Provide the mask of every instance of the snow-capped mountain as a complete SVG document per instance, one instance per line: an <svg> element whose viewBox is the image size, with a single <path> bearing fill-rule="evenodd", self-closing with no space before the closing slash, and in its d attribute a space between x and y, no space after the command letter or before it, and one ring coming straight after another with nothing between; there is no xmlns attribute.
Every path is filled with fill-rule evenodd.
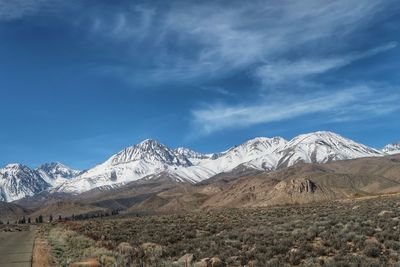
<svg viewBox="0 0 400 267"><path fill-rule="evenodd" d="M30 170L27 166L18 165L15 171L13 165L9 165L5 168L0 170L0 199L13 200L48 189L53 191L78 193L101 187L106 188L144 178L149 179L160 174L166 175L176 181L182 182L197 183L218 174L231 171L238 167L243 167L266 171L270 171L300 163L324 163L332 161L369 157L380 157L398 151L399 145L389 145L382 151L377 150L358 143L331 132L320 131L312 133L300 135L288 141L280 137L269 138L263 137L254 138L240 145L231 148L226 151L212 154L202 154L187 148L180 148L172 149L154 140L147 139L136 145L127 148L114 155L104 162L84 172L73 170L59 163L44 164L35 170Z"/></svg>
<svg viewBox="0 0 400 267"><path fill-rule="evenodd" d="M252 139L227 151L214 154L202 154L186 148L171 149L153 140L146 140L139 144L128 148L111 157L110 159L77 177L59 186L56 190L66 192L83 192L99 186L111 185L117 183L124 183L140 179L147 176L163 172L179 181L194 183L207 179L217 174L230 171L239 166L268 171L293 165L297 163L323 163L331 161L351 159L363 157L369 157L384 156L383 152L360 144L334 133L322 131L298 136L289 141L279 137L270 138L262 137Z"/></svg>
<svg viewBox="0 0 400 267"><path fill-rule="evenodd" d="M392 155L396 154L400 154L400 141L399 143L395 143L386 145L382 150L384 153Z"/></svg>
<svg viewBox="0 0 400 267"><path fill-rule="evenodd" d="M179 148L173 150L173 151L176 156L180 159L184 160L188 160L190 161L192 165L196 165L200 162L205 159L209 159L218 157L218 154L203 154L192 150L188 148L181 147Z"/></svg>
<svg viewBox="0 0 400 267"><path fill-rule="evenodd" d="M364 157L375 157L385 155L380 151L355 142L332 132L321 131L318 132L300 135L294 138L283 147L277 154L280 159L277 167L288 167L300 162L307 163L324 163L332 161L341 160L352 159Z"/></svg>
<svg viewBox="0 0 400 267"><path fill-rule="evenodd" d="M45 181L54 187L54 186L58 186L70 179L71 179L77 176L81 173L81 171L75 170L68 167L60 163L47 163L38 167L36 170Z"/></svg>
<svg viewBox="0 0 400 267"><path fill-rule="evenodd" d="M212 154L202 154L186 148L171 149L153 140L146 140L134 146L128 148L111 157L109 160L89 170L76 178L69 181L56 188L57 191L70 192L83 192L99 186L110 185L116 183L124 183L140 179L149 175L165 172L179 181L186 182L195 183L211 177L222 172L226 172L231 170L239 165L264 156L265 158L276 150L284 146L287 141L279 137L273 138L257 138L250 140L243 144L232 148L224 152ZM250 165L254 167L260 168L266 163L261 161ZM268 167L262 169L272 169L273 163L267 163Z"/></svg>
<svg viewBox="0 0 400 267"><path fill-rule="evenodd" d="M150 163L159 162L163 164L169 165L184 166L191 166L191 162L185 157L178 158L173 150L158 142L154 140L148 139L139 144L125 149L117 154L111 158L111 164L114 165L124 164L137 161L142 161Z"/></svg>
<svg viewBox="0 0 400 267"><path fill-rule="evenodd" d="M193 165L191 161L182 154L178 154L173 150L154 140L147 139L140 143L131 147L126 148L110 158L105 162L87 171L81 175L61 185L55 190L67 192L82 192L100 186L110 185L116 183L122 183L137 180L146 176L162 172L176 172L178 177L181 176L194 183L198 174L190 171L190 177L185 173L185 169ZM178 171L183 169L183 174ZM200 177L204 177L203 173Z"/></svg>
<svg viewBox="0 0 400 267"><path fill-rule="evenodd" d="M46 182L37 171L33 170L26 166L19 164L10 164L0 169L0 201L5 201L10 202L22 198L26 196L31 196L44 190L48 189L51 185Z"/></svg>
<svg viewBox="0 0 400 267"><path fill-rule="evenodd" d="M262 170L273 170L278 160L275 155L277 151L284 147L287 142L286 140L280 137L269 138L263 137L259 137L250 140L238 146L232 148L225 152L220 153L217 158L211 158L201 161L197 166L212 170L216 174L229 171L242 164L244 164L250 167Z"/></svg>

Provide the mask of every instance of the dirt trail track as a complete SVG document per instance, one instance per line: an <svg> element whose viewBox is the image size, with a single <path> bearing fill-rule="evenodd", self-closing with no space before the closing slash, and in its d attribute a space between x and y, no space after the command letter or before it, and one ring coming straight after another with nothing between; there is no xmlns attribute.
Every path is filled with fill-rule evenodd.
<svg viewBox="0 0 400 267"><path fill-rule="evenodd" d="M13 232L0 232L0 267L31 267L32 255L33 246L35 238L35 228L31 227L29 231Z"/></svg>

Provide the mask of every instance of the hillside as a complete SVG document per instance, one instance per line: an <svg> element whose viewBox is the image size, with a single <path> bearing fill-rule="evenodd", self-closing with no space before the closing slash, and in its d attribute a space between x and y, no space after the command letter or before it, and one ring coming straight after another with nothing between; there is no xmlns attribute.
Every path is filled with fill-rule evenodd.
<svg viewBox="0 0 400 267"><path fill-rule="evenodd" d="M400 192L400 154L391 156L363 158L351 160L336 161L325 163L302 163L270 172L253 171L248 169L237 169L217 175L201 183L194 184L177 181L174 176L167 172L149 176L131 183L100 187L77 195L54 192L50 193L44 193L17 201L21 205L35 210L35 214L42 214L59 213L70 217L72 213L108 210L123 210L126 214L145 213L165 213L191 211L202 209L233 207L253 207L277 205L316 202L338 199L350 199L360 197Z"/></svg>
<svg viewBox="0 0 400 267"><path fill-rule="evenodd" d="M228 188L222 192L213 196L202 205L203 208L218 207L234 207L265 206L290 203L302 203L326 200L346 198L352 198L360 196L400 192L400 155L377 158L365 158L353 160L339 161L323 164L301 164L269 173L264 173L253 176L243 177L236 181Z"/></svg>
<svg viewBox="0 0 400 267"><path fill-rule="evenodd" d="M26 209L19 205L11 203L1 202L0 200L0 219L4 224L8 221L12 222L17 220L21 218L25 215L29 213L29 210Z"/></svg>
<svg viewBox="0 0 400 267"><path fill-rule="evenodd" d="M86 214L95 214L109 212L109 210L107 209L96 206L81 203L72 201L60 201L55 203L49 204L42 208L37 210L29 215L31 218L35 218L41 215L47 220L51 215L55 220L60 216L63 218Z"/></svg>
<svg viewBox="0 0 400 267"><path fill-rule="evenodd" d="M59 192L59 197L63 198L62 194L68 195L88 192L93 193L120 187L142 179L156 179L160 176L168 176L167 188L172 181L189 185L197 184L201 185L214 183L218 180L219 186L224 186L239 177L253 175L262 172L270 172L303 163L324 163L370 157L380 157L396 153L397 146L393 144L387 146L381 151L356 142L332 132L318 131L297 136L288 141L280 137L258 137L248 140L225 151L207 154L200 153L184 147L176 148L171 148L155 140L147 139L135 145L126 148L117 153L104 162L85 171L79 171L68 167L60 163L50 163L44 164L35 169L21 164L10 164L0 169L0 200L7 201L13 201L28 197L34 202L26 205L34 206L41 203L40 196ZM38 194L39 198L30 198ZM118 203L113 203L118 207Z"/></svg>

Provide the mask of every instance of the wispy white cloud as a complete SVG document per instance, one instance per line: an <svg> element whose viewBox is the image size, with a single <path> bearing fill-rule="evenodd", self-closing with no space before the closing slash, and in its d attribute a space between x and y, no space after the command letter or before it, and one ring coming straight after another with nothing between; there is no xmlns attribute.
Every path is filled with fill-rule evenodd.
<svg viewBox="0 0 400 267"><path fill-rule="evenodd" d="M274 62L278 63L277 68L283 68L282 64L291 62L290 58L285 61L287 54L296 51L296 48L312 45L316 47L314 60L324 60L318 70L345 65L347 54L342 52L348 50L348 39L351 34L369 25L380 12L390 6L391 0L372 0L368 1L342 0L328 2L315 0L295 1L284 0L282 1L253 1L251 5L242 1L232 1L229 6L219 2L170 2L167 8L161 9L157 6L147 5L119 11L115 14L93 14L92 27L95 33L110 37L111 42L122 41L136 48L139 42L145 42L151 53L140 69L127 64L123 66L106 66L107 71L120 76L131 82L145 79L152 83L171 81L192 81L196 79L213 78L260 63L266 62L264 72L268 72L268 68L275 68ZM312 71L317 72L316 62L307 58L297 63L301 67L308 67ZM137 50L133 49L132 61L137 60ZM345 55L338 58L331 58L325 54ZM263 69L259 68L260 76ZM334 39L335 45L331 45ZM326 44L318 46L314 44Z"/></svg>
<svg viewBox="0 0 400 267"><path fill-rule="evenodd" d="M268 123L290 119L305 115L316 113L322 113L327 115L332 121L351 120L382 115L399 109L398 101L400 100L400 95L395 97L383 99L380 93L367 86L357 86L347 89L329 92L310 93L306 96L294 95L286 95L282 98L270 98L257 103L242 105L212 104L192 111L193 121L194 127L199 134L209 134L214 132L231 128L241 128L263 123ZM381 99L378 101L373 99Z"/></svg>
<svg viewBox="0 0 400 267"><path fill-rule="evenodd" d="M282 83L299 82L299 80L306 78L313 75L324 73L328 71L340 68L352 63L353 62L365 58L370 57L397 47L397 42L391 42L363 52L351 53L346 55L326 58L310 59L309 58L296 61L280 61L267 64L256 69L256 76L260 78L266 87L277 85Z"/></svg>
<svg viewBox="0 0 400 267"><path fill-rule="evenodd" d="M304 78L343 67L357 60L375 55L395 48L397 43L389 43L364 51L356 51L347 41L351 34L368 25L376 13L387 8L387 3L382 0L362 1L337 1L328 3L315 0L307 0L303 2L283 1L256 1L251 5L236 2L230 7L223 7L215 3L205 3L171 5L167 12L153 10L151 19L142 19L133 23L132 19L133 13L124 13L125 18L118 23L111 23L110 32L133 37L129 40L134 47L139 42L149 43L153 53L142 68L121 66L113 66L104 70L120 76L131 82L143 81L147 83L184 82L194 82L223 77L235 70L245 69L251 73L257 65L254 77L263 82L263 86L254 92L255 97L264 99L264 101L255 101L251 104L228 105L223 103L211 104L191 111L194 129L203 134L209 134L223 129L249 126L292 118L313 113L330 111L336 109L347 116L350 112L344 112L347 106L356 106L360 98L365 100L364 110L373 106L368 100L376 93L370 88L356 85L348 90L325 90L323 85L316 85L307 92L307 96L301 96L292 91ZM267 85L282 83L288 84L286 92L279 92L279 97L271 97L263 88ZM326 44L299 58L294 59L289 55L299 48L317 44ZM138 39L121 29L133 30L147 37ZM152 31L152 35L147 35L147 31ZM332 46L332 39L337 42Z"/></svg>
<svg viewBox="0 0 400 267"><path fill-rule="evenodd" d="M293 89L310 77L343 67L363 58L370 57L397 47L395 41L362 51L352 45L352 36L376 21L376 16L394 4L394 0L347 0L327 1L313 0L293 1L289 0L275 1L256 0L250 4L244 1L230 1L230 6L215 2L172 1L166 7L144 2L140 5L129 4L126 9L116 5L110 10L93 9L80 15L78 27L87 27L89 33L88 40L108 46L109 42L118 58L112 60L113 65L96 66L96 71L118 76L131 83L164 84L171 81L193 83L202 86L215 78L220 79L236 71L241 70L263 84L254 93L254 98L265 99L254 104L229 105L225 104L212 104L192 111L193 125L203 133L211 133L222 129L249 126L256 124L272 122L318 112L328 112L335 109L340 116L334 116L331 120L354 118L354 111L361 110L372 116L396 110L393 101L389 100L383 104L372 101L377 98L377 92L369 87L359 86L354 81L352 89L340 90L321 84L308 85L307 97L299 95ZM47 9L52 9L62 0L0 0L0 21L16 19ZM286 85L284 92L279 92L280 97L273 97L263 88L276 86L282 83ZM232 96L228 86L216 88L222 95Z"/></svg>
<svg viewBox="0 0 400 267"><path fill-rule="evenodd" d="M327 118L327 122L333 122L337 123L354 121L358 121L373 118L379 116L383 116L400 110L400 105L397 104L400 103L400 93L396 93L388 95L384 93L384 90L390 90L384 86L380 86L380 93L374 93L368 100L360 99L363 100L350 106L344 106L341 110ZM396 90L399 91L398 87Z"/></svg>
<svg viewBox="0 0 400 267"><path fill-rule="evenodd" d="M157 74L162 78L181 76L188 77L200 75L220 73L262 61L273 61L277 55L281 55L294 49L299 46L320 41L325 38L337 38L345 41L346 36L368 23L371 18L385 6L381 0L367 1L345 1L325 2L308 0L304 2L282 1L277 2L269 1L257 1L250 5L244 4L230 8L211 5L196 6L196 8L189 8L185 6L175 9L167 16L166 23L162 30L166 32L171 31L178 32L180 39L193 41L201 46L196 55L176 62L171 60L166 69L159 68ZM327 62L324 64L339 64L336 62ZM167 56L165 60L170 60Z"/></svg>
<svg viewBox="0 0 400 267"><path fill-rule="evenodd" d="M97 15L94 16L91 21L91 34L104 36L104 37L109 38L114 42L119 42L127 40L131 40L133 42L139 42L148 35L152 34L152 30L150 28L153 22L156 11L154 8L145 7L140 5L137 5L127 11L120 11L108 13L108 16L105 17Z"/></svg>
<svg viewBox="0 0 400 267"><path fill-rule="evenodd" d="M9 21L23 18L27 16L33 15L41 11L51 12L52 11L61 9L65 6L65 2L61 0L0 0L0 21Z"/></svg>

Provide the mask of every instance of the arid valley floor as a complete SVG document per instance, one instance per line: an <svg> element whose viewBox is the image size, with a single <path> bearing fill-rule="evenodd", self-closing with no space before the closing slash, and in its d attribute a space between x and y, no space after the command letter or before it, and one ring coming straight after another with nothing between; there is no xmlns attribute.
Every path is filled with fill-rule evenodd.
<svg viewBox="0 0 400 267"><path fill-rule="evenodd" d="M181 266L212 267L223 266L397 266L400 259L400 195L387 195L349 200L333 201L316 204L286 205L263 208L223 209L167 215L131 216L120 215L113 217L74 221L63 221L40 225L38 230L41 240L47 241L50 258L49 265L66 266ZM79 261L81 265L70 265ZM3 231L10 226L2 226Z"/></svg>

